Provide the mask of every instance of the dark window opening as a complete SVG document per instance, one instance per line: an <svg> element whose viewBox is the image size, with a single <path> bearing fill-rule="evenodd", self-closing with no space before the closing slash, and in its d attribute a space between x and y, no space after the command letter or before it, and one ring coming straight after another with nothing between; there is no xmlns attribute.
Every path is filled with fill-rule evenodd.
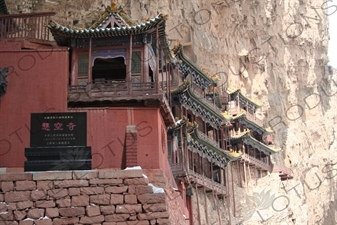
<svg viewBox="0 0 337 225"><path fill-rule="evenodd" d="M126 74L126 66L123 57L119 57L115 58L109 58L107 59L99 58L95 60L94 65L92 69L92 76L94 83L100 82L111 81L121 81L125 82Z"/></svg>

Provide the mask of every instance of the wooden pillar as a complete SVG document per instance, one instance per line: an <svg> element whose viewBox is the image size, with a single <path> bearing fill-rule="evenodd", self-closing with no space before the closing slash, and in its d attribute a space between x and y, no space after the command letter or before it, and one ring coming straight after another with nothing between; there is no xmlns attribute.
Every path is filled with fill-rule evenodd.
<svg viewBox="0 0 337 225"><path fill-rule="evenodd" d="M195 185L196 191L197 204L198 214L198 219L199 225L201 225L200 210L199 200L198 193L198 185L197 184Z"/></svg>
<svg viewBox="0 0 337 225"><path fill-rule="evenodd" d="M128 55L129 53L128 61L127 65L128 65L126 69L127 71L126 78L126 82L128 89L128 94L131 95L132 93L132 35L131 33L129 40L130 44L129 42L129 51Z"/></svg>
<svg viewBox="0 0 337 225"><path fill-rule="evenodd" d="M89 45L89 51L88 55L89 53L88 59L89 57L88 68L88 83L91 84L92 82L92 39L90 36Z"/></svg>
<svg viewBox="0 0 337 225"><path fill-rule="evenodd" d="M241 164L238 160L237 162L239 173L239 179L241 189L243 186L242 174L240 173L242 173L241 170Z"/></svg>
<svg viewBox="0 0 337 225"><path fill-rule="evenodd" d="M155 77L156 89L156 93L159 93L159 57L160 59L159 52L159 31L158 26L157 24L156 31L156 70L155 74L156 73Z"/></svg>
<svg viewBox="0 0 337 225"><path fill-rule="evenodd" d="M230 191L229 185L225 185L227 186L227 196L226 194L227 202L228 213L229 219L229 225L232 225L231 214L230 200L230 196L229 192L230 194L229 189ZM228 171L228 170L229 169L225 170L226 176L226 184L229 184ZM228 168L228 166L226 167Z"/></svg>
<svg viewBox="0 0 337 225"><path fill-rule="evenodd" d="M152 60L149 57L149 51L147 41L146 39L146 43L144 45L143 56L143 60L140 61L143 62L143 71L144 71L141 78L141 82L149 82L149 60Z"/></svg>
<svg viewBox="0 0 337 225"><path fill-rule="evenodd" d="M231 169L231 173L232 187L233 202L233 214L235 218L236 216L236 210L235 195L234 188L233 173L233 166L234 165L230 164Z"/></svg>
<svg viewBox="0 0 337 225"><path fill-rule="evenodd" d="M218 218L219 224L220 225L222 225L222 221L221 217L220 206L218 196L219 195L215 195L214 197L214 191L213 189L213 194L215 202L216 202L217 208L218 217L220 218Z"/></svg>
<svg viewBox="0 0 337 225"><path fill-rule="evenodd" d="M208 212L207 207L207 200L206 189L204 185L203 190L204 194L205 208L205 212L206 224L209 224Z"/></svg>
<svg viewBox="0 0 337 225"><path fill-rule="evenodd" d="M245 184L245 188L247 188L247 183L246 170L246 164L245 166L246 162L244 160L243 164L244 170L244 178Z"/></svg>
<svg viewBox="0 0 337 225"><path fill-rule="evenodd" d="M77 80L78 73L78 56L77 49L73 48L71 54L71 70L70 81L70 85L78 85L78 78Z"/></svg>

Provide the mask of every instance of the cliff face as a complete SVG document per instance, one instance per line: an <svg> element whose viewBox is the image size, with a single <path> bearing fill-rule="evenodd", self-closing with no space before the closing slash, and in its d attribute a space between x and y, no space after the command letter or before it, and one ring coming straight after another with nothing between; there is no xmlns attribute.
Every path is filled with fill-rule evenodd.
<svg viewBox="0 0 337 225"><path fill-rule="evenodd" d="M118 1L135 21L141 22L160 13L168 14L167 29L171 47L180 42L185 45L185 53L201 67L206 69L210 75L217 74L221 79L221 85L241 88L242 92L252 99L257 99L265 104L258 116L265 120L265 125L273 128L276 132L276 144L284 150L273 158L275 164L288 166L292 169L294 177L292 180L281 182L277 174L271 174L258 180L250 179L247 188L242 189L235 184L229 194L235 193L235 208L231 200L229 209L232 223L257 224L263 220L267 220L264 224L337 224L336 203L337 199L336 186L337 155L335 138L336 132L334 125L337 121L335 110L336 106L337 82L327 69L328 24L327 1L321 0L304 1L300 0L285 1L267 0L263 1L243 0L195 0L191 1L175 0L163 0L159 1L145 0L133 1L127 0ZM58 12L55 20L62 24L84 26L92 23L100 11L104 9L103 5L109 5L111 1L68 1L64 0L28 1L6 0L12 12L51 11Z"/></svg>

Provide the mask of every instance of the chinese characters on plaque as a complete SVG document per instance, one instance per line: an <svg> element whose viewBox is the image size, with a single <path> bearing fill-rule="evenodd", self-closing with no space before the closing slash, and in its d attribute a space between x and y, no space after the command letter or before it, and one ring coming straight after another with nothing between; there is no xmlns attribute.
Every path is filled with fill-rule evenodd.
<svg viewBox="0 0 337 225"><path fill-rule="evenodd" d="M31 120L31 127L33 131L31 137L31 147L54 146L86 146L86 114L84 113L33 113Z"/></svg>

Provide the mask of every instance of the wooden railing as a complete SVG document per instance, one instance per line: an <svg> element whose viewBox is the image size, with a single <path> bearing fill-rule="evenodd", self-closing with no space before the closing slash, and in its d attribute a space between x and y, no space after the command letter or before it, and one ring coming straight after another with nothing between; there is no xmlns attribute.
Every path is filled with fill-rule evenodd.
<svg viewBox="0 0 337 225"><path fill-rule="evenodd" d="M36 13L18 14L14 14L0 15L0 39L9 38L7 39L14 38L21 38L48 41L51 39L49 29L48 31L47 24L49 21L51 16L57 14L53 12L46 12L44 13Z"/></svg>
<svg viewBox="0 0 337 225"><path fill-rule="evenodd" d="M255 117L257 116L250 114L248 111L246 114L246 118L251 121L256 123L258 125L262 127L263 127L263 121L257 118Z"/></svg>
<svg viewBox="0 0 337 225"><path fill-rule="evenodd" d="M188 176L190 180L197 184L201 186L203 186L210 190L213 190L219 194L226 195L226 187L223 185L214 181L211 179L203 175L197 173L192 170L188 169L185 169L183 164L181 163L170 163L171 169L174 176L177 177Z"/></svg>
<svg viewBox="0 0 337 225"><path fill-rule="evenodd" d="M213 140L210 138L205 134L199 131L198 134L200 138L212 144L217 147L219 147L219 143L214 140Z"/></svg>
<svg viewBox="0 0 337 225"><path fill-rule="evenodd" d="M264 170L269 171L271 172L272 170L272 165L269 165L266 163L247 154L245 153L243 154L241 159L245 161L246 162L250 163Z"/></svg>
<svg viewBox="0 0 337 225"><path fill-rule="evenodd" d="M89 99L93 99L98 100L99 98L112 97L139 97L139 98L143 97L147 98L154 94L161 94L157 93L155 83L153 82L137 83L133 83L119 82L117 83L97 83L85 85L73 85L68 87L68 101L80 101L84 100L85 101Z"/></svg>
<svg viewBox="0 0 337 225"><path fill-rule="evenodd" d="M226 195L226 187L223 185L214 181L213 180L195 172L192 170L188 170L188 172L187 173L190 179L191 180L197 184L205 187L211 190L213 190L217 193L219 194Z"/></svg>

